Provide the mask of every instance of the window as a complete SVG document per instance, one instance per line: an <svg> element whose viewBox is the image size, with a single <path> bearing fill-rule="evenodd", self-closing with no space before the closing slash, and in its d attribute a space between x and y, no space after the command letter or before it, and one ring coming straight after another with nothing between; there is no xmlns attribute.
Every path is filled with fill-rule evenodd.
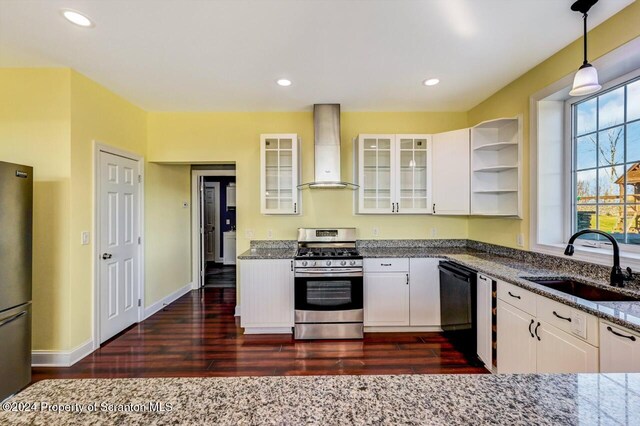
<svg viewBox="0 0 640 426"><path fill-rule="evenodd" d="M640 77L579 101L571 106L573 160L572 171L572 187L573 191L572 212L572 227L574 232L587 228L596 229L609 233L621 244L640 245ZM585 234L584 239L599 240L600 236Z"/></svg>

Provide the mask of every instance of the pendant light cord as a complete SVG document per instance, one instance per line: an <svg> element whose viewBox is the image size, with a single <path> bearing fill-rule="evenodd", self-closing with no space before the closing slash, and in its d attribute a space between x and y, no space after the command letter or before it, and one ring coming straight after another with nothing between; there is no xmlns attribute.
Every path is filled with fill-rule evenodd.
<svg viewBox="0 0 640 426"><path fill-rule="evenodd" d="M583 21L584 35L583 39L584 53L584 58L583 65L587 65L588 64L587 55L587 20L588 14L585 12L583 16Z"/></svg>

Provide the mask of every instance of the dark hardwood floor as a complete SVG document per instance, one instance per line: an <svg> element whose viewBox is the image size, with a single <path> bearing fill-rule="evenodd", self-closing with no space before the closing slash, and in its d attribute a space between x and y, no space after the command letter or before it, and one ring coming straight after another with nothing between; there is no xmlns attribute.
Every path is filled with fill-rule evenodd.
<svg viewBox="0 0 640 426"><path fill-rule="evenodd" d="M238 320L234 316L236 290L232 288L206 288L191 292L143 322L132 327L70 368L33 368L33 382L51 378L88 378L212 376L285 375L367 374L474 373L488 373L484 368L472 366L442 333L367 333L362 341L294 341L290 335L243 335Z"/></svg>

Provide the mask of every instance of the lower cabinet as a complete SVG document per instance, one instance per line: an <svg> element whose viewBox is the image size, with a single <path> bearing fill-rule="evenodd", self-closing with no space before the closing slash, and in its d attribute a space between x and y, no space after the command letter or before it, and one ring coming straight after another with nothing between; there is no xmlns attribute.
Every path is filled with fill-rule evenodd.
<svg viewBox="0 0 640 426"><path fill-rule="evenodd" d="M364 266L364 325L372 327L416 326L440 327L440 300L438 267L439 259L427 258L417 258L405 259L396 258L392 259L365 259Z"/></svg>
<svg viewBox="0 0 640 426"><path fill-rule="evenodd" d="M364 281L364 326L406 326L410 324L409 300L409 273L408 272L371 273L365 274Z"/></svg>
<svg viewBox="0 0 640 426"><path fill-rule="evenodd" d="M292 260L280 259L253 259L249 260L240 260L240 291L241 313L241 327L245 328L245 333L249 334L256 333L291 333L294 325L294 276Z"/></svg>
<svg viewBox="0 0 640 426"><path fill-rule="evenodd" d="M521 303L518 308L500 297L504 294L508 295L513 286L499 281L497 286L504 286L498 293L497 322L497 361L498 373L591 373L599 371L599 352L596 338L590 342L585 340L591 336L597 326L597 318L554 302L546 298L521 289L517 289L516 303ZM580 329L572 332L585 336L584 339L573 335L541 319L548 317L547 309L552 309L550 313L566 317L567 324L571 324L579 318L586 329ZM563 306L565 310L560 314L556 305ZM523 309L530 310L526 313ZM571 330L570 325L566 330ZM521 302L527 300L526 304Z"/></svg>
<svg viewBox="0 0 640 426"><path fill-rule="evenodd" d="M535 324L534 318L530 315L498 299L497 310L497 364L499 373L536 373L536 341L533 334L529 332Z"/></svg>
<svg viewBox="0 0 640 426"><path fill-rule="evenodd" d="M615 373L640 372L640 333L633 332L617 325L600 320L600 373Z"/></svg>

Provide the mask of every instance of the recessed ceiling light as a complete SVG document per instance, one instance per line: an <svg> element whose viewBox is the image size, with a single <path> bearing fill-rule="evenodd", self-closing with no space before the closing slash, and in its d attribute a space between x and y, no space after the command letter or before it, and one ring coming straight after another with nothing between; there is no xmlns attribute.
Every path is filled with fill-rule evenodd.
<svg viewBox="0 0 640 426"><path fill-rule="evenodd" d="M423 81L423 84L426 86L432 86L437 85L440 81L439 79L435 78L430 78L432 79L427 79Z"/></svg>
<svg viewBox="0 0 640 426"><path fill-rule="evenodd" d="M62 16L70 22L76 25L83 27L93 27L94 24L91 19L79 12L72 10L66 9L62 11Z"/></svg>
<svg viewBox="0 0 640 426"><path fill-rule="evenodd" d="M282 78L277 80L277 84L284 87L290 86L292 83L290 80Z"/></svg>

